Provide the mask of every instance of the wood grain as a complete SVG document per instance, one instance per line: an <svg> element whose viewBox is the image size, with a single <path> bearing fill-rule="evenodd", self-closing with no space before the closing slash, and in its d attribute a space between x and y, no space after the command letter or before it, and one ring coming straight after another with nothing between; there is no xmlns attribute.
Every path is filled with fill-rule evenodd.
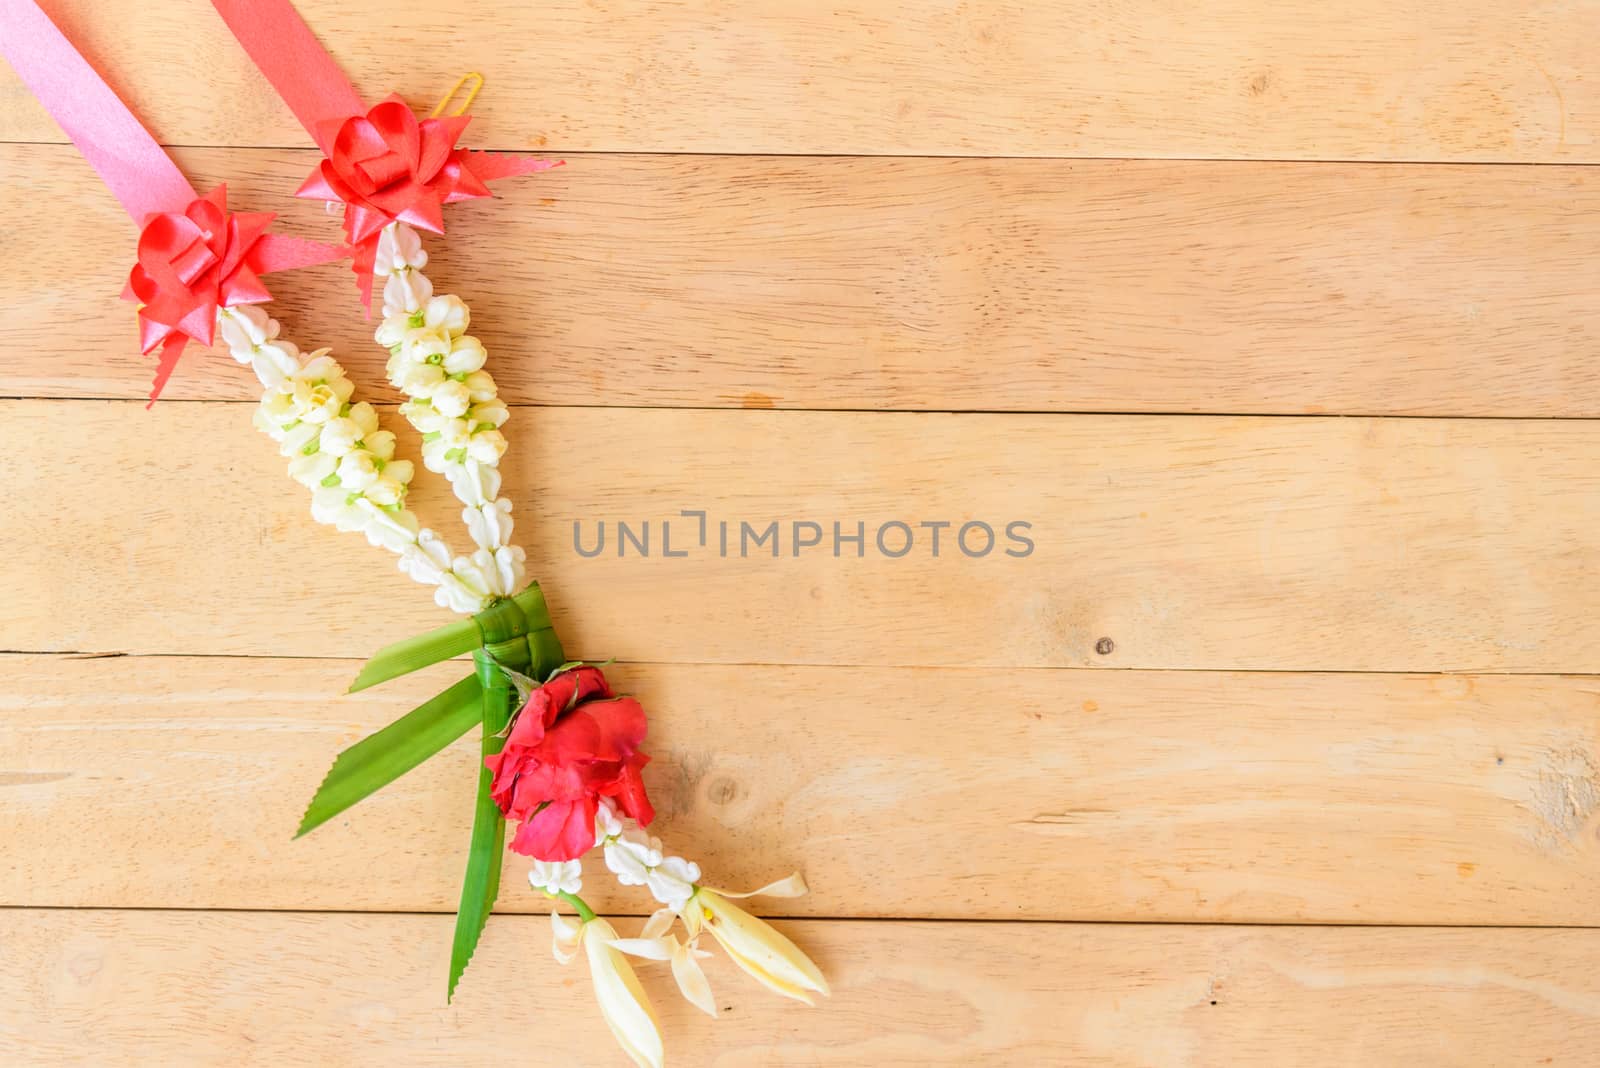
<svg viewBox="0 0 1600 1068"><path fill-rule="evenodd" d="M1596 931L1140 927L862 921L784 925L829 972L836 994L818 1010L780 1000L749 982L720 957L706 963L722 1014L713 1022L680 1000L660 964L643 973L667 1036L669 1062L709 1065L1041 1065L1149 1066L1362 1064L1374 1066L1589 1065L1600 1055L1600 987L1592 963L1600 945ZM536 1045L541 1064L612 1066L623 1062L600 1020L581 960L563 969L548 958L548 923L540 917L494 918L452 1007L442 1005L450 918L441 916L8 910L0 915L0 941L14 965L0 972L0 1051L12 1064L101 1065L108 1059L176 1065L454 1065L501 1060L509 1041Z"/></svg>
<svg viewBox="0 0 1600 1068"><path fill-rule="evenodd" d="M522 408L509 425L506 495L517 501L532 574L544 581L569 650L593 658L683 662L1340 670L1590 672L1600 671L1600 548L1600 425L1593 422L895 414ZM9 594L0 608L0 648L21 651L105 651L358 657L448 618L376 548L308 521L306 491L286 479L272 445L252 428L245 404L22 401L0 404L0 478L13 496L0 516L0 557ZM457 545L461 530L436 476L421 473L415 506ZM652 555L618 554L617 521L637 533L651 521ZM818 523L822 544L793 555L794 522ZM609 525L605 551L591 560L577 554L574 535L592 552L601 519ZM705 546L696 543L698 522L681 510L707 510ZM1005 529L1027 521L1030 555ZM927 523L948 523L936 558ZM776 521L779 541L755 542Z"/></svg>
<svg viewBox="0 0 1600 1068"><path fill-rule="evenodd" d="M1593 416L1600 414L1600 313L1591 297L1600 287L1600 186L1585 167L1473 167L1014 160L580 156L564 169L505 187L503 199L455 207L430 273L469 301L502 389L512 402L782 408ZM0 228L0 259L32 267L11 277L12 295L31 309L13 328L14 348L0 367L0 395L144 398L153 364L136 353L131 306L114 299L132 257L132 229L89 168L66 146L0 145L0 183L36 207ZM274 277L275 312L298 336L333 346L357 379L387 398L382 361L342 266ZM177 156L202 189L227 180L234 205L282 211L284 232L336 237L323 207L286 197L313 165L311 152L192 149ZM223 356L195 349L169 387L168 398L255 399L255 379Z"/></svg>
<svg viewBox="0 0 1600 1068"><path fill-rule="evenodd" d="M1586 924L1600 907L1600 687L1593 678L1321 675L621 665L610 674L652 710L648 782L666 846L700 861L712 883L749 888L800 868L813 890L805 899L768 903L789 915L1233 922ZM478 749L471 737L304 840L290 842L300 814L335 754L464 673L454 664L359 695L341 696L352 669L338 660L0 657L0 789L8 819L0 905L452 911L457 902ZM605 911L643 913L653 905L591 862L584 895ZM503 911L544 911L513 855L499 905ZM61 842L93 843L90 862Z"/></svg>
<svg viewBox="0 0 1600 1068"><path fill-rule="evenodd" d="M1222 0L1201 6L1130 0L1109 4L950 3L945 0L850 0L818 7L775 0L654 0L622 4L576 0L457 7L388 0L305 0L296 6L369 101L396 90L425 111L464 70L487 75L470 137L477 146L550 150L1595 162L1600 101L1588 45L1600 32L1600 9L1583 0L1508 5L1498 0L1425 0L1415 3ZM203 0L48 0L44 2L165 143L298 146L309 141ZM0 87L0 140L59 140L61 135L9 74Z"/></svg>

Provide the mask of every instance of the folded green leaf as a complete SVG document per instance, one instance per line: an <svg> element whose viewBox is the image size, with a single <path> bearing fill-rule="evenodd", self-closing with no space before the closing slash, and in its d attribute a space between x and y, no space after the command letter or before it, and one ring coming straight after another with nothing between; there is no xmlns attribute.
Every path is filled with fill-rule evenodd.
<svg viewBox="0 0 1600 1068"><path fill-rule="evenodd" d="M480 762L473 829L453 940L447 997L450 1001L460 979L472 957L497 896L504 851L505 819L490 794L492 775ZM485 650L478 650L474 656L482 696L479 712L483 725L481 752L485 757L499 753L505 741L500 735L510 720L513 693L510 680Z"/></svg>
<svg viewBox="0 0 1600 1068"><path fill-rule="evenodd" d="M535 581L513 597L505 598L472 617L387 646L368 660L348 690L356 692L490 644L525 640L536 656L553 651L559 663L560 645L556 639L542 592ZM509 655L503 649L501 658L511 667L522 667L523 656Z"/></svg>
<svg viewBox="0 0 1600 1068"><path fill-rule="evenodd" d="M476 673L451 686L400 719L340 753L306 811L296 836L302 836L428 759L482 720L481 685Z"/></svg>

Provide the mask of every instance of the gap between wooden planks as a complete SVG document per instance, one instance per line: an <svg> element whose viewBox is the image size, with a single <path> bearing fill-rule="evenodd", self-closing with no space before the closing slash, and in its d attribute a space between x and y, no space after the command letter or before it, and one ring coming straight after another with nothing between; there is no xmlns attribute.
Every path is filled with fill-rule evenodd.
<svg viewBox="0 0 1600 1068"><path fill-rule="evenodd" d="M1600 900L1600 684L1593 678L1172 672L617 665L609 674L652 712L647 782L660 816L652 831L702 864L710 884L746 889L801 869L812 894L761 905L790 915L990 919L1579 925L1593 921ZM357 695L343 696L354 666L342 661L156 657L77 658L0 656L0 787L8 817L0 905L452 911L456 904L478 752L475 734L306 838L291 842L300 814L337 751L407 711L467 670L454 663ZM597 863L586 877L585 896L603 912L648 912L643 891L619 889ZM498 905L503 911L545 912L513 854Z"/></svg>
<svg viewBox="0 0 1600 1068"><path fill-rule="evenodd" d="M569 651L592 658L677 662L1401 671L1597 672L1599 665L1600 422L1577 421L1326 419L518 409L510 423L505 494L515 501L530 574L543 580ZM357 656L450 619L379 550L308 520L308 499L241 404L21 401L0 403L0 475L10 494L0 525L7 595L0 609L0 650ZM436 476L419 471L416 508L455 545L462 544L457 508ZM935 559L925 522L990 523L996 547L980 559L956 551L951 526ZM654 527L653 555L618 557L617 521ZM881 555L876 534L891 520L914 527L915 550L897 560ZM793 556L794 522L817 522L827 542ZM574 551L574 525L590 551L602 519L611 529L606 552L591 560ZM1033 553L1012 558L1004 529L1027 521ZM749 548L742 523L760 535L775 521L781 541ZM688 550L699 525L682 510L707 510L707 544ZM674 521L677 558L663 558L662 523ZM719 523L731 523L730 555L721 556ZM860 549L841 539L865 531ZM408 433L399 455L416 454Z"/></svg>
<svg viewBox="0 0 1600 1068"><path fill-rule="evenodd" d="M505 186L501 199L456 207L429 274L470 303L496 378L512 402L641 406L1566 416L1600 415L1600 312L1590 295L1600 288L1600 187L1586 168L992 160L584 156L563 169ZM133 227L70 147L0 145L0 182L31 207L0 229L0 259L32 266L12 279L12 298L31 308L12 328L13 345L0 370L0 394L144 398L153 363L137 354L131 306L114 299L133 259ZM275 313L306 346L329 345L372 395L393 399L348 269L333 267L270 278ZM282 212L284 232L337 239L337 224L318 205L287 197L312 167L312 152L188 149L177 156L201 189L226 180L234 206ZM256 381L222 355L194 349L166 396L254 400Z"/></svg>
<svg viewBox="0 0 1600 1068"><path fill-rule="evenodd" d="M975 5L928 0L856 0L803 6L785 0L604 3L563 0L481 3L468 8L389 0L302 0L297 7L370 104L396 90L423 112L466 70L482 71L487 79L467 140L477 147L789 154L916 154L1596 162L1600 104L1588 44L1600 34L1600 9L1581 0L1510 6L1498 0L1422 0L1418 3L1225 0L1200 6L1129 0L1114 5L1014 3ZM310 141L207 5L197 0L44 0L47 7L164 143L302 146ZM9 73L0 71L0 140L61 140L61 134ZM194 92L194 72L203 67L206 91Z"/></svg>
<svg viewBox="0 0 1600 1068"><path fill-rule="evenodd" d="M834 984L835 995L816 1009L780 1000L736 972L720 954L706 964L722 1016L711 1021L678 997L663 966L645 966L645 982L668 1036L669 1059L704 1065L1066 1065L1173 1066L1227 1064L1409 1066L1551 1065L1578 1068L1600 1059L1600 986L1592 963L1600 948L1598 931L1182 927L833 921L781 925L818 959ZM493 917L452 1007L442 1003L449 916L5 910L0 913L0 939L13 966L0 970L0 1054L15 1063L103 1065L107 1049L131 1061L183 1065L455 1065L503 1060L508 1042L526 1045L543 1065L610 1066L621 1062L599 1017L581 961L564 970L548 957L549 923L540 917Z"/></svg>

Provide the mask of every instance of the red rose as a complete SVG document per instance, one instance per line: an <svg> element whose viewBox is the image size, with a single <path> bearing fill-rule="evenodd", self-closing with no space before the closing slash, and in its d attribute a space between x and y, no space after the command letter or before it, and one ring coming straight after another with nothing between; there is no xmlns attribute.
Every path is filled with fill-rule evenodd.
<svg viewBox="0 0 1600 1068"><path fill-rule="evenodd" d="M599 668L581 667L558 674L534 691L516 717L502 752L484 759L493 776L491 795L507 818L523 821L509 846L515 851L547 862L578 859L594 845L596 816L600 797L613 797L622 813L647 826L655 814L646 795L640 772L650 758L639 750L648 728L645 713L636 699L614 696Z"/></svg>

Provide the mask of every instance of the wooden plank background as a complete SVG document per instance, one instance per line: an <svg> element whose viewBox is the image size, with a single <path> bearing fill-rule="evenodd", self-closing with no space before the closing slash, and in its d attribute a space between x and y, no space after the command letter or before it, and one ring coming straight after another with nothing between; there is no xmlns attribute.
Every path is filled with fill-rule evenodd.
<svg viewBox="0 0 1600 1068"><path fill-rule="evenodd" d="M1600 507L1597 84L1588 71L1600 3L1546 2L973 4L918 0L479 4L304 0L297 6L363 91L427 105L465 69L488 76L468 142L564 156L568 165L453 210L430 273L468 300L514 412L507 477L525 543L571 648L604 657L654 711L648 774L663 837L733 885L804 869L813 894L771 906L836 981L837 995L817 1011L772 1000L712 960L722 1020L697 1018L647 971L679 1065L1579 1065L1600 1061L1595 916L1600 900ZM333 752L395 716L460 666L342 697L358 656L446 618L375 549L319 526L249 417L256 387L229 359L195 350L153 412L122 285L134 230L40 107L0 68L0 181L11 344L0 364L0 768L0 1061L10 1064L456 1064L504 1055L507 1017L533 1017L549 1064L618 1064L578 966L560 972L517 865L456 1004L443 1006L442 978L469 803L470 739L301 842L288 837ZM334 235L322 208L287 197L317 157L203 0L44 0L202 189L225 179L235 206L280 212L290 233ZM274 281L275 311L303 344L333 344L369 398L393 403L345 271L332 267ZM674 542L694 529L682 509L784 530L780 556L580 557L572 524L674 522ZM1030 556L879 555L870 532L889 520L1030 522ZM868 525L865 558L788 548L794 520ZM424 474L418 511L460 543L448 497ZM636 917L645 904L593 874L585 888L607 912Z"/></svg>
<svg viewBox="0 0 1600 1068"><path fill-rule="evenodd" d="M463 70L485 71L490 89L474 109L474 137L484 147L651 152L1596 162L1600 107L1589 44L1600 32L1600 10L1588 0L1509 5L1497 0L1423 0L1417 3L1224 0L1202 6L1131 0L1102 4L959 3L948 0L850 0L813 7L784 0L500 3L464 8L387 0L302 0L296 5L356 85L374 98L396 90L425 111ZM165 143L298 146L308 140L202 0L49 0L48 9L108 69L108 78ZM59 140L47 116L10 82L0 133L6 140Z"/></svg>
<svg viewBox="0 0 1600 1068"><path fill-rule="evenodd" d="M1600 283L1600 188L1586 167L1328 165L1214 162L589 155L451 212L448 240L431 242L430 274L447 290L466 293L508 401L533 404L777 408L1524 416L1593 416L1599 413ZM48 312L13 325L18 350L0 365L0 396L145 398L151 363L130 350L127 308L102 296L121 282L132 228L70 146L0 145L0 182L41 206L0 228L0 257L33 265ZM307 343L329 346L375 397L395 398L341 265L273 278L274 305ZM176 156L202 188L226 180L232 204L278 212L302 234L329 228L322 206L286 196L315 165L312 151L183 149ZM258 387L226 357L190 359L166 397L254 400ZM61 258L62 226L81 257Z"/></svg>
<svg viewBox="0 0 1600 1068"><path fill-rule="evenodd" d="M680 1001L663 973L651 972L646 982L685 1061L708 1065L824 1065L982 1063L1088 1065L1218 1064L1440 1066L1567 1063L1600 1014L1600 988L1592 964L1600 939L1591 931L1002 924L833 921L784 925L829 969L837 992L823 1009L791 1005L738 981L724 960L708 962L722 1016L714 1022ZM0 974L0 989L12 1011L38 1021L29 1035L0 1031L0 1055L49 1058L52 1063L87 1064L83 1034L89 1031L136 1063L167 1062L178 1042L201 1064L279 1065L308 1058L349 1065L450 1065L503 1058L507 1041L528 1042L548 1064L591 1064L601 1040L580 962L564 970L546 955L547 923L531 916L491 918L478 963L447 1010L439 992L451 921L448 916L10 910L0 914L0 931L17 964ZM507 1038L517 1019L535 1020L537 1039ZM491 989L483 977L515 975L511 989Z"/></svg>
<svg viewBox="0 0 1600 1068"><path fill-rule="evenodd" d="M658 711L647 774L668 837L729 885L761 885L775 862L805 867L813 893L780 906L793 915L1139 921L1584 924L1600 905L1600 794L1591 755L1600 741L1600 690L1592 680L1556 677L1031 670L729 667L665 664L618 668L620 682ZM136 658L0 657L14 692L0 700L0 746L29 770L11 773L9 848L23 861L0 873L0 897L10 904L255 909L322 905L388 911L450 911L459 895L460 848L470 826L472 739L291 847L302 806L325 772L318 754L336 752L463 674L457 664L334 702L354 667L348 661L143 657L140 690L104 706ZM594 879L593 904L614 912L640 911L638 895ZM94 865L53 847L62 839L99 842ZM542 912L542 898L508 892L505 911ZM168 862L188 852L230 860L201 866Z"/></svg>

